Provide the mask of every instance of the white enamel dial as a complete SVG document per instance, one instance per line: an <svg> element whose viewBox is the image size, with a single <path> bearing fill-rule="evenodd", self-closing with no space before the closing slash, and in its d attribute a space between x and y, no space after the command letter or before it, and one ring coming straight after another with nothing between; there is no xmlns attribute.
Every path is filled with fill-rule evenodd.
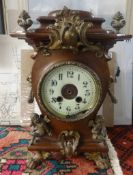
<svg viewBox="0 0 133 175"><path fill-rule="evenodd" d="M84 68L80 65L79 67L77 64L64 64L57 67L55 67L45 75L44 76L40 84L40 92L41 100L46 109L53 115L63 119L71 119L75 120L79 116L83 116L78 114L83 114L87 112L91 113L93 111L97 104L100 96L100 88L98 80L96 76L92 70Z"/></svg>

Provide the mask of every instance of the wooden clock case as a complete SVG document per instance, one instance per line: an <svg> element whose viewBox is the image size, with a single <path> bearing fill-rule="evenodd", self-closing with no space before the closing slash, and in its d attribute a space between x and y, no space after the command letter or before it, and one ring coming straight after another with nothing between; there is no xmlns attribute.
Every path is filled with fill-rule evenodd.
<svg viewBox="0 0 133 175"><path fill-rule="evenodd" d="M37 101L43 117L47 116L46 124L49 130L49 134L47 131L44 135L41 135L39 140L29 145L28 150L33 151L37 151L40 159L42 158L42 152L57 152L61 153L66 156L72 156L77 155L81 153L100 152L107 152L108 150L105 140L106 136L105 129L103 125L103 119L101 116L97 116L97 112L101 106L106 95L109 91L109 87L111 82L110 77L108 66L108 62L110 58L108 54L108 50L118 41L127 40L131 38L131 35L118 35L111 31L107 31L102 29L101 25L105 20L102 18L96 18L91 15L91 13L85 11L71 10L65 7L63 10L59 10L50 12L48 16L39 17L38 20L40 23L40 27L33 30L25 28L25 30L22 34L16 33L11 34L11 36L26 40L30 45L32 45L36 53L33 58L35 62L32 69L32 89L34 96ZM63 62L72 62L77 62L89 67L91 69L97 74L100 80L101 84L101 97L98 104L93 112L89 116L84 118L80 120L70 122L64 121L58 119L47 111L44 107L40 101L38 90L41 77L53 66L59 64ZM21 14L20 18L23 18L23 15ZM48 119L49 123L47 123Z"/></svg>
<svg viewBox="0 0 133 175"><path fill-rule="evenodd" d="M99 59L95 58L94 54L87 52L79 54L73 54L73 52L69 50L54 50L56 51L52 51L52 54L44 59L44 56L40 55L38 55L35 63L33 67L32 76L33 77L34 77L32 81L34 95L36 99L43 114L47 114L50 118L50 126L53 130L52 134L58 141L58 138L60 134L63 130L76 130L80 133L81 137L81 141L87 139L89 143L88 145L87 141L86 150L90 145L92 150L96 149L95 148L94 143L95 143L89 136L89 140L88 140L88 136L91 131L91 127L89 130L89 120L95 117L104 99L109 86L109 81L110 81L108 68L107 63L101 59ZM38 90L40 79L44 73L44 71L46 71L51 67L57 64L59 64L63 62L69 62L67 61L71 62L72 61L84 64L85 65L92 69L99 77L100 78L102 87L101 98L97 107L93 113L90 116L78 121L71 122L59 120L47 112L42 105L38 96ZM91 146L90 142L92 142L94 146ZM48 147L50 150L50 143ZM55 144L54 146L53 150L54 148L55 150ZM98 68L97 64L98 65L100 66ZM103 149L102 146L101 149ZM33 147L35 146L30 146Z"/></svg>

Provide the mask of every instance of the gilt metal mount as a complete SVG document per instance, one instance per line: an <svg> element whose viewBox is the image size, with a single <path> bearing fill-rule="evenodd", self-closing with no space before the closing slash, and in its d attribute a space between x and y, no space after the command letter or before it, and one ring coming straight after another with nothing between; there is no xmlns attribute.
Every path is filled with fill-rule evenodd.
<svg viewBox="0 0 133 175"><path fill-rule="evenodd" d="M70 157L77 154L77 148L79 144L79 142L80 136L78 132L74 131L62 131L59 136L59 139L60 145L59 145L61 149L61 152L64 156L69 157Z"/></svg>
<svg viewBox="0 0 133 175"><path fill-rule="evenodd" d="M97 115L95 119L96 120L90 120L89 123L89 127L91 127L92 131L91 129L92 134L92 138L95 140L104 141L106 137L107 133L106 134L106 129L104 125L104 120L103 116Z"/></svg>
<svg viewBox="0 0 133 175"><path fill-rule="evenodd" d="M118 11L113 17L112 20L111 25L115 30L117 34L119 34L121 29L126 25L126 22L121 12Z"/></svg>
<svg viewBox="0 0 133 175"><path fill-rule="evenodd" d="M90 22L85 22L79 18L78 12L71 10L66 7L64 7L64 9L57 14L56 17L56 21L54 25L50 25L49 28L49 30L50 28L52 33L50 37L51 41L50 45L50 49L70 49L76 51L78 51L81 46L86 45L87 45L86 34L87 30L93 26L94 25Z"/></svg>
<svg viewBox="0 0 133 175"><path fill-rule="evenodd" d="M33 25L33 20L32 22L30 15L29 17L28 11L27 13L24 9L20 14L17 22L18 22L18 25L23 28L23 29L25 33L30 26L31 28L32 23Z"/></svg>

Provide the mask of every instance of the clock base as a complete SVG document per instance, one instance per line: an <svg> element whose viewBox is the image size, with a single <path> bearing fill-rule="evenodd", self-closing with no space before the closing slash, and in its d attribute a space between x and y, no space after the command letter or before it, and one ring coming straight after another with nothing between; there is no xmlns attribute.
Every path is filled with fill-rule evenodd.
<svg viewBox="0 0 133 175"><path fill-rule="evenodd" d="M53 152L59 152L61 151L58 141L57 143L48 141L44 141L46 142L40 142L37 144L32 145L28 147L28 150L31 151L35 151L39 150L37 151ZM79 145L78 152L78 153L89 152L107 152L108 150L108 149L105 143L103 142L86 142L86 143L80 146Z"/></svg>
<svg viewBox="0 0 133 175"><path fill-rule="evenodd" d="M72 157L79 155L84 155L86 159L91 160L92 160L97 164L95 165L99 166L99 159L102 164L106 163L101 161L103 161L101 155L103 153L108 152L108 148L105 142L94 142L87 140L82 144L79 145L77 151L76 149L75 154L71 155L64 155L60 147L60 146L59 142L55 142L50 140L52 139L44 138L45 139L45 143L44 141L40 141L39 143L31 145L28 148L28 150L34 153L33 157L27 161L27 167L31 169L34 169L42 164L43 160L49 158L51 152L55 152L59 153L61 158L68 157L69 159L72 155ZM101 167L101 164L100 165Z"/></svg>
<svg viewBox="0 0 133 175"><path fill-rule="evenodd" d="M50 139L47 137L43 137L45 138L41 139L46 141L41 141L35 144L29 146L28 149L30 151L36 151L53 152L62 152L61 145L60 147L60 142L56 141L53 140L55 139L50 138ZM88 140L84 141L85 142L79 144L77 150L75 151L79 153L77 154L88 152L108 152L108 148L105 142L106 141L100 141L102 142Z"/></svg>
<svg viewBox="0 0 133 175"><path fill-rule="evenodd" d="M76 126L73 130L70 130L67 125L65 129L66 130L62 130L57 134L56 134L51 130L49 121L47 117L47 116L40 115L40 116L37 114L35 112L31 118L32 133L33 137L30 144L28 148L29 151L50 152L58 152L64 156L66 157L70 157L81 154L81 153L92 152L107 152L108 148L105 141L106 135L106 130L103 124L104 120L102 116L96 115L95 119L91 119L88 121L84 120L84 129L79 127L79 122L76 130ZM84 131L86 132L82 132L82 130Z"/></svg>

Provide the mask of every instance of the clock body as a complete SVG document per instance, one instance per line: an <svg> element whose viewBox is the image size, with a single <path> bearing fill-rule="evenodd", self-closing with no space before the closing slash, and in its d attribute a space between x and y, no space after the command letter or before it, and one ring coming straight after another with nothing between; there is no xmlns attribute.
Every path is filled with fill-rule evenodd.
<svg viewBox="0 0 133 175"><path fill-rule="evenodd" d="M89 120L94 119L104 99L108 89L109 83L109 72L107 64L104 60L100 58L96 58L94 53L88 52L78 54L74 54L69 50L54 50L50 56L37 55L36 61L33 67L32 76L32 86L35 97L43 114L47 114L50 119L50 124L53 131L54 136L58 138L59 134L64 130L76 130L83 136L80 138L84 139L84 138L88 139L89 128L88 126Z"/></svg>

